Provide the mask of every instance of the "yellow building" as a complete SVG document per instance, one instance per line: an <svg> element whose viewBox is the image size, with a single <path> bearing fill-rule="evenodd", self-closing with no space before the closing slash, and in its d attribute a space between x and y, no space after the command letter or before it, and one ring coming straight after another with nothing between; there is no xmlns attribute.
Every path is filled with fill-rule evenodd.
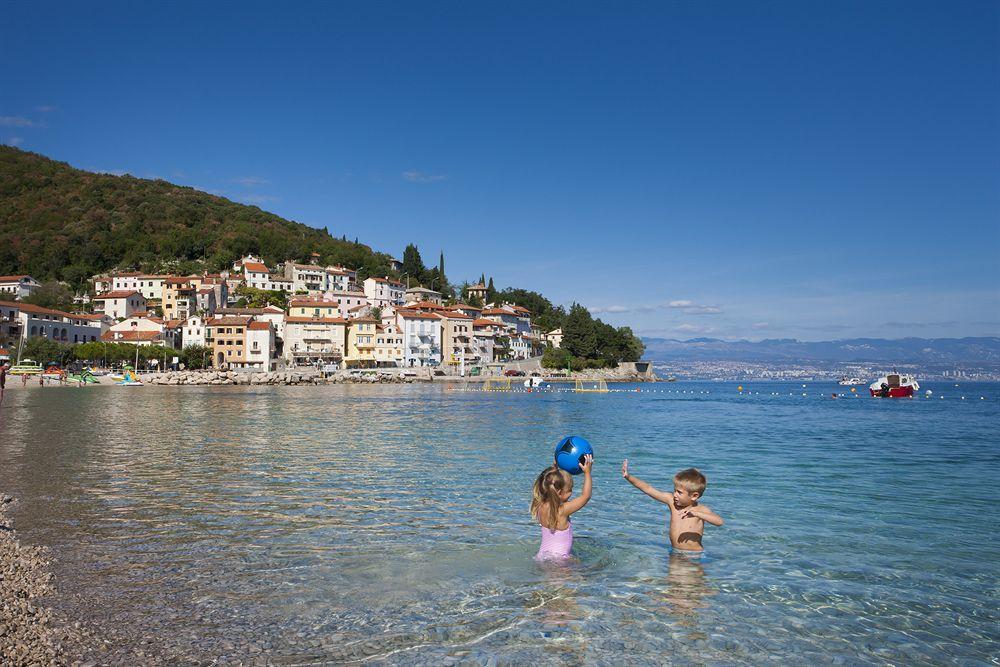
<svg viewBox="0 0 1000 667"><path fill-rule="evenodd" d="M472 363L473 359L472 340L474 319L470 316L457 311L446 311L435 313L441 320L441 335L442 363L458 367L462 364L468 365Z"/></svg>
<svg viewBox="0 0 1000 667"><path fill-rule="evenodd" d="M253 321L253 317L222 317L210 320L206 325L206 344L211 345L213 364L216 368L221 368L225 364L237 367L242 367L248 363L249 359L247 354L246 335L247 329Z"/></svg>
<svg viewBox="0 0 1000 667"><path fill-rule="evenodd" d="M376 352L376 336L379 323L374 317L362 317L349 321L347 331L347 352L345 360L347 368L373 368L377 366Z"/></svg>

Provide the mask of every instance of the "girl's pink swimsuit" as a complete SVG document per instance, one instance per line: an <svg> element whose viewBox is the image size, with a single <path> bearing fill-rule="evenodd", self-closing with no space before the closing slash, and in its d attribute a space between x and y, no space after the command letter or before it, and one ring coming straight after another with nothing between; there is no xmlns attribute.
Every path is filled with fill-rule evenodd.
<svg viewBox="0 0 1000 667"><path fill-rule="evenodd" d="M565 558L569 556L571 551L573 539L572 525L571 522L565 530L554 530L541 526L542 537L540 548L535 558L537 560L543 560Z"/></svg>

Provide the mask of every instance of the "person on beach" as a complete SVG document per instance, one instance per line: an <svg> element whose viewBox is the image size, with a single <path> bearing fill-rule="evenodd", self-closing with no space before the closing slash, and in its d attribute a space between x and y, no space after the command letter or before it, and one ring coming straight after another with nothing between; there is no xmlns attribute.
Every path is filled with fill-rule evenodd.
<svg viewBox="0 0 1000 667"><path fill-rule="evenodd" d="M698 503L707 485L707 480L703 474L693 467L679 472L673 478L674 488L672 492L660 491L641 479L630 474L628 467L628 459L624 459L622 466L622 477L650 497L667 505L670 510L669 534L671 543L671 552L687 555L701 555L703 551L702 540L705 522L718 527L723 525L723 519L706 506Z"/></svg>
<svg viewBox="0 0 1000 667"><path fill-rule="evenodd" d="M574 499L570 500L573 488L573 477L555 464L542 471L535 481L533 487L533 496L530 506L530 514L541 526L541 544L535 560L563 559L571 554L573 538L570 516L584 507L592 497L592 473L593 455L586 455L580 466L584 476L584 483L582 493Z"/></svg>
<svg viewBox="0 0 1000 667"><path fill-rule="evenodd" d="M5 363L0 365L0 402L2 402L4 394L7 376L8 365Z"/></svg>

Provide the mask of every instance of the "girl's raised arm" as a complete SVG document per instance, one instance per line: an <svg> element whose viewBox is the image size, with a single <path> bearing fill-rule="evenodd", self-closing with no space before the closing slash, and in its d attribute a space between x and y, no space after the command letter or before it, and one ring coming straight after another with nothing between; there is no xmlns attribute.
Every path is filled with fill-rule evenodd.
<svg viewBox="0 0 1000 667"><path fill-rule="evenodd" d="M563 504L563 513L568 516L583 508L588 503L592 496L592 481L591 470L593 462L593 456L589 454L584 457L584 461L580 465L584 475L584 483L582 493L577 497Z"/></svg>

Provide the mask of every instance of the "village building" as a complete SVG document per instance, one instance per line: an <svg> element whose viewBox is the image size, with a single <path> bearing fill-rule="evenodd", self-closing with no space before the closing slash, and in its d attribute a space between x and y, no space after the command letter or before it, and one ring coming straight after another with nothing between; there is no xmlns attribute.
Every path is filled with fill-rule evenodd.
<svg viewBox="0 0 1000 667"><path fill-rule="evenodd" d="M443 305L443 295L439 292L429 289L421 287L413 287L404 291L404 304L408 306L411 304L422 302L430 302L439 305Z"/></svg>
<svg viewBox="0 0 1000 667"><path fill-rule="evenodd" d="M276 340L274 327L268 321L251 321L246 328L246 359L240 367L250 369L265 371L271 371L276 370L277 364L275 357Z"/></svg>
<svg viewBox="0 0 1000 667"><path fill-rule="evenodd" d="M64 343L78 343L95 341L100 338L102 331L101 322L87 315L74 314L52 309L44 308L31 304L0 301L0 306L4 306L4 311L9 313L13 310L12 306L16 306L21 338L23 339L41 337Z"/></svg>
<svg viewBox="0 0 1000 667"><path fill-rule="evenodd" d="M373 317L360 317L348 322L347 329L347 340L345 360L345 366L349 368L373 368L377 366L375 351L376 347L376 328L379 322Z"/></svg>
<svg viewBox="0 0 1000 667"><path fill-rule="evenodd" d="M206 346L206 322L203 316L195 315L188 318L183 322L182 327L181 341L183 347L198 346Z"/></svg>
<svg viewBox="0 0 1000 667"><path fill-rule="evenodd" d="M563 334L561 328L559 328L544 334L544 340L554 348L561 348Z"/></svg>
<svg viewBox="0 0 1000 667"><path fill-rule="evenodd" d="M404 285L400 282L387 277L383 278L369 277L363 283L363 287L365 295L369 302L374 306L381 308L392 305L403 305L405 289Z"/></svg>
<svg viewBox="0 0 1000 667"><path fill-rule="evenodd" d="M285 319L285 334L283 352L284 358L294 365L338 365L344 358L347 320L339 317L314 317L289 315Z"/></svg>
<svg viewBox="0 0 1000 667"><path fill-rule="evenodd" d="M400 367L404 365L403 336L394 323L376 325L376 338L375 355L377 367L384 368Z"/></svg>
<svg viewBox="0 0 1000 667"><path fill-rule="evenodd" d="M473 363L487 364L495 362L495 343L497 332L501 330L501 326L497 322L487 319L477 319L472 322L472 340L471 344L472 350L471 354Z"/></svg>
<svg viewBox="0 0 1000 667"><path fill-rule="evenodd" d="M444 311L435 313L441 321L441 350L443 363L457 368L470 365L473 356L472 343L473 317L454 311Z"/></svg>
<svg viewBox="0 0 1000 667"><path fill-rule="evenodd" d="M20 304L11 302L0 301L0 342L10 342L18 340L22 337L20 314Z"/></svg>
<svg viewBox="0 0 1000 667"><path fill-rule="evenodd" d="M322 266L298 264L289 261L284 263L284 278L292 280L292 292L297 293L320 294L328 289L326 271Z"/></svg>
<svg viewBox="0 0 1000 667"><path fill-rule="evenodd" d="M243 368L248 361L248 356L246 352L246 329L253 320L249 317L233 316L217 317L208 321L206 328L206 341L211 341L213 365L217 368Z"/></svg>
<svg viewBox="0 0 1000 667"><path fill-rule="evenodd" d="M161 308L165 319L186 319L198 312L197 293L201 280L196 277L169 277L164 280L163 298Z"/></svg>
<svg viewBox="0 0 1000 667"><path fill-rule="evenodd" d="M397 325L404 336L404 365L409 367L418 366L438 366L441 362L441 319L435 314L405 309L401 309L396 312Z"/></svg>
<svg viewBox="0 0 1000 667"><path fill-rule="evenodd" d="M469 299L478 299L481 303L485 303L486 301L488 290L487 286L481 283L477 283L477 284L469 286L466 291Z"/></svg>
<svg viewBox="0 0 1000 667"><path fill-rule="evenodd" d="M270 272L267 266L261 261L243 261L242 266L245 283L250 287L258 289L267 289L270 283Z"/></svg>
<svg viewBox="0 0 1000 667"><path fill-rule="evenodd" d="M106 315L114 320L126 319L136 313L147 311L147 300L142 294L135 290L124 289L106 293L94 297L94 313Z"/></svg>
<svg viewBox="0 0 1000 667"><path fill-rule="evenodd" d="M0 276L0 298L6 299L19 300L26 298L40 286L39 282L29 275L18 275Z"/></svg>
<svg viewBox="0 0 1000 667"><path fill-rule="evenodd" d="M326 291L353 292L359 291L357 283L357 272L342 266L329 266L325 268L326 276Z"/></svg>

